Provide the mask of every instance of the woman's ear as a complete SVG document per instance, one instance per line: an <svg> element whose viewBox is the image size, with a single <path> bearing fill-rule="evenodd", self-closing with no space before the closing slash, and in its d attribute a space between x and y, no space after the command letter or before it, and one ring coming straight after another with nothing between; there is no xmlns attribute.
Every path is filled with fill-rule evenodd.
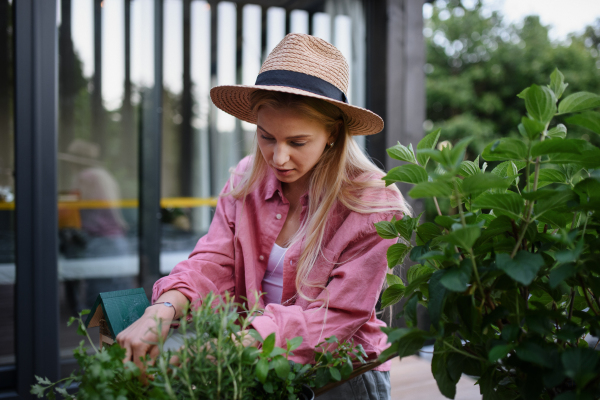
<svg viewBox="0 0 600 400"><path fill-rule="evenodd" d="M328 144L332 145L331 144L336 142L339 136L343 129L343 123L342 121L338 121L333 128L328 139Z"/></svg>

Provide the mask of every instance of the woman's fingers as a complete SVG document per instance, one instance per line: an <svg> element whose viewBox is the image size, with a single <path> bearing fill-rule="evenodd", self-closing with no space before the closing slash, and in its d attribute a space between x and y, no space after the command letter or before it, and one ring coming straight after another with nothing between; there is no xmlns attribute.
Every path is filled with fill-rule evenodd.
<svg viewBox="0 0 600 400"><path fill-rule="evenodd" d="M154 360L159 354L159 347L156 345L154 345L150 347L149 355L151 360Z"/></svg>

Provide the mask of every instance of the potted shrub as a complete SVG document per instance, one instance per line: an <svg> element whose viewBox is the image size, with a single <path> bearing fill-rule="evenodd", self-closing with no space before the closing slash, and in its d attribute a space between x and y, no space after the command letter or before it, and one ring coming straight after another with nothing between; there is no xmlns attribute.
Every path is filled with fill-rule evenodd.
<svg viewBox="0 0 600 400"><path fill-rule="evenodd" d="M397 353L402 356L416 353L427 339L435 339L432 373L442 394L454 399L457 381L463 373L476 377L484 399L600 399L600 356L597 339L600 335L600 183L600 150L593 142L568 137L566 124L575 124L600 135L600 113L592 110L600 107L600 96L585 91L562 97L567 85L562 74L555 69L547 86L532 85L517 95L523 99L527 113L517 128L522 137L501 139L490 143L474 161L463 160L470 138L437 150L439 130L428 134L416 147L397 145L387 150L390 157L407 163L393 169L383 178L387 184L404 181L415 185L407 194L413 198L432 198L439 212L433 222L420 223L420 217L376 223L379 234L385 238L399 238L399 243L392 245L387 252L389 267L400 265L407 256L414 264L407 270L406 281L389 273L388 287L381 298L384 307L406 299L402 312L407 328L385 328L391 346L381 358ZM427 331L417 329L417 303L426 306L431 328ZM444 215L437 204L440 198L449 199L456 211L454 215ZM585 340L594 335L592 345Z"/></svg>
<svg viewBox="0 0 600 400"><path fill-rule="evenodd" d="M64 398L91 399L263 399L279 398L305 400L315 399L311 388L320 388L331 382L347 379L353 371L353 362L364 362L365 353L361 345L355 346L349 342L339 343L335 337L327 338L315 348L315 363L304 365L287 361L289 357L302 342L301 336L286 341L286 349L275 347L275 334L263 339L255 330L249 329L251 316L257 309L245 310L226 293L222 298L210 293L200 307L190 311L191 318L181 321L183 332L194 330L195 336L185 336L183 345L178 351L162 351L163 341L157 344L161 350L159 355L152 363L148 357L146 363L148 380L145 384L139 379L141 374L139 369L133 362L123 363L125 352L118 344L97 349L91 340L82 317L88 314L88 309L81 312L78 318L71 318L68 325L78 322L78 333L88 338L93 351L88 353L83 340L73 353L80 367L69 377L54 383L45 378L36 377L39 382L30 391L41 399L44 395L53 400L58 393ZM242 344L245 334L251 335L262 344L258 347L246 347Z"/></svg>

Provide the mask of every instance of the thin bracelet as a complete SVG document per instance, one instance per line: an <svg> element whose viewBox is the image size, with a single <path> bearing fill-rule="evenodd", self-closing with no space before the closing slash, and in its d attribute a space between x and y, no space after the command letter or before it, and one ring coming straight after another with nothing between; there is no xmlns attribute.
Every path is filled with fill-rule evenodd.
<svg viewBox="0 0 600 400"><path fill-rule="evenodd" d="M174 311L174 314L173 319L174 321L177 313L177 310L176 310L174 305L172 303L168 302L158 302L151 305L152 306L160 304L163 304L168 307L172 307Z"/></svg>

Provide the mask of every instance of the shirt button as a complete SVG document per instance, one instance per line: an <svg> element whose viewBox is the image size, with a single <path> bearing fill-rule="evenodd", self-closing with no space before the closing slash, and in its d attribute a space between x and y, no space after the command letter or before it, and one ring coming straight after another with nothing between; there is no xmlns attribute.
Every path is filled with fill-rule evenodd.
<svg viewBox="0 0 600 400"><path fill-rule="evenodd" d="M277 214L276 217L278 220L281 219L282 215L281 217L281 214Z"/></svg>
<svg viewBox="0 0 600 400"><path fill-rule="evenodd" d="M259 260L262 260L260 261L264 260L264 256L262 255L260 255L259 258Z"/></svg>
<svg viewBox="0 0 600 400"><path fill-rule="evenodd" d="M293 265L292 260L290 260L290 265Z"/></svg>

